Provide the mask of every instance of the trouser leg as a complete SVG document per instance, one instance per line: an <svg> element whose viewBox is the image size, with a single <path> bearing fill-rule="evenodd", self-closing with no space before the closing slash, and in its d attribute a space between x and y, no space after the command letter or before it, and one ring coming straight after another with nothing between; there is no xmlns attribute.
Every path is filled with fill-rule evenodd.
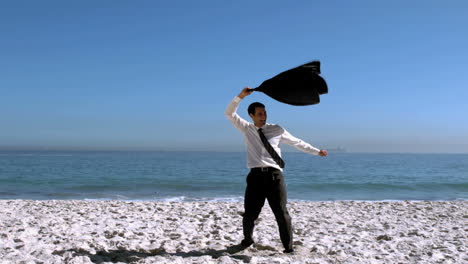
<svg viewBox="0 0 468 264"><path fill-rule="evenodd" d="M287 202L287 194L283 176L281 172L273 172L273 179L272 184L267 194L267 198L270 206L275 216L278 226L281 240L283 245L285 249L292 249L293 236L292 229L291 218L289 214L286 206Z"/></svg>
<svg viewBox="0 0 468 264"><path fill-rule="evenodd" d="M245 212L243 218L243 229L244 239L249 240L253 240L252 238L254 227L254 222L258 217L264 204L265 200L265 195L261 181L260 182L261 178L255 176L260 176L250 173L247 177L247 185L245 194L244 205Z"/></svg>

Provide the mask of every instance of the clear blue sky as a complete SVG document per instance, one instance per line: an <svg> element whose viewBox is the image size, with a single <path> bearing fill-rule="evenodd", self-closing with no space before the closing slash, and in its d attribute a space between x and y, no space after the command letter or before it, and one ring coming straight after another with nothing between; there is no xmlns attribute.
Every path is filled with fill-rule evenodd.
<svg viewBox="0 0 468 264"><path fill-rule="evenodd" d="M266 104L270 123L280 124L294 135L320 148L344 147L352 152L468 152L468 1L164 1L3 1L0 5L0 147L11 147L194 150L243 150L242 136L224 117L225 106L245 86L256 87L264 80L292 67L316 59L322 60L322 74L329 84L329 94L322 96L320 105L300 107L281 104L258 92L244 99L238 112L247 120L246 107L255 100Z"/></svg>

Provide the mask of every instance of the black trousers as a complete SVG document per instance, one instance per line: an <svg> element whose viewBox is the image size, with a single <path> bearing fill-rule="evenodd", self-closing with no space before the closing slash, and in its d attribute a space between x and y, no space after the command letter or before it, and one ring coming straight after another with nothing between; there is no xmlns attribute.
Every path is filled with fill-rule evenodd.
<svg viewBox="0 0 468 264"><path fill-rule="evenodd" d="M287 194L283 176L281 171L271 168L265 171L253 168L247 176L247 184L244 204L245 212L243 218L243 228L244 238L252 240L252 238L254 227L254 221L258 218L266 198L274 214L279 228L280 238L285 249L292 249L292 242L293 238L292 231L291 218L287 210L286 204L287 202Z"/></svg>

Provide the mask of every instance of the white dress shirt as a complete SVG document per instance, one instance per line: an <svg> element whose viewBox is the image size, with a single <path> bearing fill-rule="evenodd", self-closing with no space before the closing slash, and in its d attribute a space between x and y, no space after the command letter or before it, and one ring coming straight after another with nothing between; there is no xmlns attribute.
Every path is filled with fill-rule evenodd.
<svg viewBox="0 0 468 264"><path fill-rule="evenodd" d="M246 146L247 156L247 168L266 167L274 167L282 171L278 164L274 160L265 148L258 133L258 129L254 124L243 119L237 113L237 109L239 104L242 99L240 97L236 96L229 104L225 112L225 114L229 120L237 129L243 133ZM278 145L281 143L285 143L294 147L304 152L316 155L319 155L320 150L305 142L293 136L279 125L271 124L268 123L261 127L264 134L273 148L281 158L281 150Z"/></svg>

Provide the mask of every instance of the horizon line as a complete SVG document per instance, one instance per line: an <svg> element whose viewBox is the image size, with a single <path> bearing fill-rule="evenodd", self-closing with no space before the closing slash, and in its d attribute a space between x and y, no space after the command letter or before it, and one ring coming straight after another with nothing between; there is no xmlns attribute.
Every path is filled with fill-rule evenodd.
<svg viewBox="0 0 468 264"><path fill-rule="evenodd" d="M203 149L175 149L153 148L140 148L136 147L132 148L128 147L116 148L109 148L87 147L12 147L0 146L0 151L7 152L31 151L38 152L49 152L65 151L74 152L211 152L234 153L242 153L246 150L225 150ZM338 154L367 154L365 153L374 154L468 154L468 152L425 152L385 151L353 151L343 150L335 148L325 148L329 153ZM282 153L304 153L300 151L290 151L286 150Z"/></svg>

